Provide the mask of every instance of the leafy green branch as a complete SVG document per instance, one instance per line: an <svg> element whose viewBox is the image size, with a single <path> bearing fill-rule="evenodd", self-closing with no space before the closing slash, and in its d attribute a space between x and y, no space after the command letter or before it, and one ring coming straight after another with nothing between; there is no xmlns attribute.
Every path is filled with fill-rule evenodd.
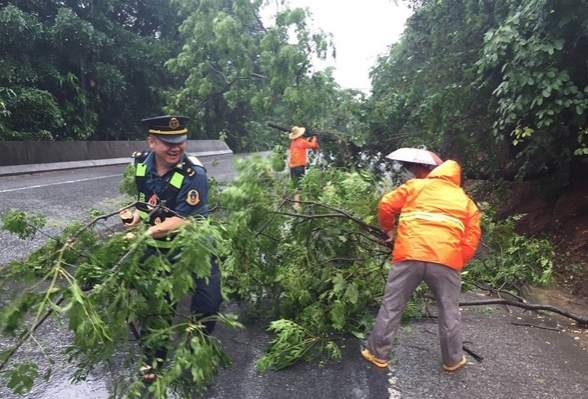
<svg viewBox="0 0 588 399"><path fill-rule="evenodd" d="M39 375L36 365L28 363L10 365L14 355L24 343L31 340L41 346L42 337L35 337L41 325L51 319L67 319L67 328L73 333L73 339L65 351L76 368L73 379L82 380L94 366L110 359L114 351L125 347L127 360L137 365L141 363L140 342L129 341L128 329L134 330L133 336L137 339L136 323L149 314L172 314L185 321L153 332L157 339L179 335L173 348L174 358L173 366L161 369L161 380L148 389L155 398L166 398L173 392L196 392L202 390L213 377L215 368L229 366L228 358L221 350L217 341L205 335L202 323L206 321L178 314L168 306L168 301L177 302L193 290L192 273L205 278L210 272L210 257L214 248L210 246L210 239L219 239L218 227L206 221L201 220L188 224L176 234L177 245L190 245L190 249L172 272L166 257L157 257L149 262L148 268L142 267L142 257L147 245L145 235L139 233L130 238L125 232L114 232L107 236L93 231L98 222L119 214L119 210L109 214L96 217L85 223L76 223L67 227L59 238L52 241L59 243L54 252L22 261L15 261L2 270L2 274L11 276L11 281L5 290L13 294L0 313L0 325L5 334L12 334L20 328L24 329L10 349L3 353L0 369L15 389L25 393ZM7 224L12 231L26 231L28 237L34 236L35 230L24 224L28 220L41 220L26 214L10 212L7 217L20 222ZM120 397L139 397L146 388L137 375L118 393ZM240 325L233 316L219 315L213 317L237 329ZM30 269L40 270L39 262L48 271L30 276ZM35 284L20 292L18 286L32 282ZM50 358L51 354L41 348L43 355ZM177 364L188 365L179 372ZM134 203L121 209L138 205Z"/></svg>

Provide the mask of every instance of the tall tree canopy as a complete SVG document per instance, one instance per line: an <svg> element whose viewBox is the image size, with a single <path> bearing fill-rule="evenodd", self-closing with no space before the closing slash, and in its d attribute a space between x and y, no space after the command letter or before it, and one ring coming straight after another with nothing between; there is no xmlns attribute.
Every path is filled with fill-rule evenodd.
<svg viewBox="0 0 588 399"><path fill-rule="evenodd" d="M586 160L586 122L585 118L587 82L586 60L587 56L584 24L588 10L587 2L576 0L559 1L541 0L460 0L456 1L422 0L409 1L416 11L408 21L402 39L391 47L388 54L380 58L373 71L373 95L367 103L372 133L373 153L401 145L424 145L463 162L469 172L480 176L499 175L506 178L539 176L550 173L554 181L565 182L570 167L577 161Z"/></svg>
<svg viewBox="0 0 588 399"><path fill-rule="evenodd" d="M264 123L271 120L286 126L301 125L316 131L332 133L337 140L325 140L323 147L327 156L360 152L378 157L402 145L423 145L462 162L469 175L529 178L546 175L559 184L567 180L568 170L588 156L586 117L588 77L585 22L588 6L583 0L404 0L414 9L401 40L380 58L372 71L373 91L369 98L356 91L340 89L329 70L317 71L312 63L335 53L329 34L312 28L308 10L287 8L287 1L279 1L283 7L265 27L259 12L269 0L162 0L50 1L16 0L0 2L0 140L41 140L127 139L144 136L137 121L146 116L166 112L191 116L190 138L225 138L234 151L258 151L287 140Z"/></svg>
<svg viewBox="0 0 588 399"><path fill-rule="evenodd" d="M335 53L329 35L310 28L310 12L302 9L289 10L287 1L280 1L281 11L271 17L270 27L265 27L259 12L268 0L206 0L90 1L73 0L48 2L14 0L0 2L0 52L4 55L0 63L0 140L72 140L125 139L143 137L138 121L144 117L164 112L185 114L193 119L189 128L191 139L225 139L235 152L264 150L287 142L285 135L267 127L266 121L274 121L286 126L301 125L316 131L328 131L334 137L361 143L366 133L365 125L359 120L358 104L362 102L363 94L352 90L342 90L334 80L331 69L316 71L312 63ZM332 156L339 154L340 140L325 140L322 147Z"/></svg>
<svg viewBox="0 0 588 399"><path fill-rule="evenodd" d="M45 139L70 140L131 138L139 134L136 120L160 112L163 105L162 89L173 84L163 65L179 46L177 28L181 21L176 9L166 0L122 1L118 0L90 1L71 0L61 1L12 0L0 2L0 130L0 140L38 140Z"/></svg>
<svg viewBox="0 0 588 399"><path fill-rule="evenodd" d="M273 26L265 27L260 16L261 0L207 0L195 3L187 0L176 0L186 18L180 29L185 42L181 53L166 64L174 75L183 77L184 83L182 90L171 94L169 112L180 112L194 117L198 137L225 137L233 150L268 148L268 143L276 143L278 134L264 126L266 120L276 120L286 125L302 125L320 129L328 126L328 115L337 108L340 99L339 88L329 71L313 72L313 60L326 58L332 45L327 35L323 31L314 32L309 28L307 11L300 9L286 9L276 14Z"/></svg>

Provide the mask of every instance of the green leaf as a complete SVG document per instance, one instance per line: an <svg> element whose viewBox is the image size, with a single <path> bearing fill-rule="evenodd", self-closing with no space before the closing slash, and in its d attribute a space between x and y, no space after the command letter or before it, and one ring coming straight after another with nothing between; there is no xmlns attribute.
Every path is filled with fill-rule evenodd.
<svg viewBox="0 0 588 399"><path fill-rule="evenodd" d="M559 39L554 42L554 48L560 51L563 50L564 45L565 41L563 39Z"/></svg>
<svg viewBox="0 0 588 399"><path fill-rule="evenodd" d="M357 283L354 282L349 284L348 283L345 294L345 298L354 305L358 303L358 300L359 296Z"/></svg>
<svg viewBox="0 0 588 399"><path fill-rule="evenodd" d="M336 293L341 291L345 288L346 284L345 280L342 274L341 273L337 273L333 279L333 291Z"/></svg>
<svg viewBox="0 0 588 399"><path fill-rule="evenodd" d="M4 377L8 379L8 387L18 394L23 394L30 391L33 385L34 381L39 375L37 364L18 364L11 369L4 372Z"/></svg>

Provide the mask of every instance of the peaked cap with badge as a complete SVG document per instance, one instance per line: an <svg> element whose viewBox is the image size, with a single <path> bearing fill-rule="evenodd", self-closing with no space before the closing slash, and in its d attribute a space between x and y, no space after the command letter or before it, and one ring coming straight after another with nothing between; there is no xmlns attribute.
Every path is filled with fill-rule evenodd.
<svg viewBox="0 0 588 399"><path fill-rule="evenodd" d="M155 136L162 141L172 144L180 144L187 140L187 130L185 125L191 118L184 116L168 116L161 116L143 119L142 122L147 124L149 133Z"/></svg>

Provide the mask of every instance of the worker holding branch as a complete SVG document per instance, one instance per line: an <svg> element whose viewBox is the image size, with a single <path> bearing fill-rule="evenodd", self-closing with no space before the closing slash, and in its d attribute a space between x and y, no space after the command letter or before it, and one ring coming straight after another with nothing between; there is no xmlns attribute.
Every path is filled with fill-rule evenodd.
<svg viewBox="0 0 588 399"><path fill-rule="evenodd" d="M307 149L319 149L318 136L313 135L308 138L304 137L305 129L304 127L293 126L289 135L290 142L289 153L289 167L292 180L296 189L294 208L299 209L300 194L298 189L300 180L306 171L307 161Z"/></svg>

